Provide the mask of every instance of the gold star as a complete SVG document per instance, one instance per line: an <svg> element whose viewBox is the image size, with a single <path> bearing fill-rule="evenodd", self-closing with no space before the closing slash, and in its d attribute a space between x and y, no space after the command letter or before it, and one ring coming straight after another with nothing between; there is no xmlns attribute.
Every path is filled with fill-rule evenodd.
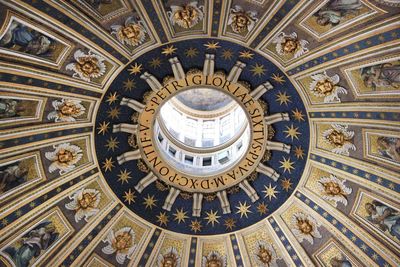
<svg viewBox="0 0 400 267"><path fill-rule="evenodd" d="M301 121L305 121L304 117L305 115L301 112L303 111L299 110L297 108L294 110L292 110L292 115L296 120L300 122Z"/></svg>
<svg viewBox="0 0 400 267"><path fill-rule="evenodd" d="M120 170L120 174L118 174L119 179L117 180L122 182L121 183L121 184L128 183L130 183L127 181L133 177L130 176L131 172L128 172L126 168L124 171Z"/></svg>
<svg viewBox="0 0 400 267"><path fill-rule="evenodd" d="M185 50L185 54L187 58L188 57L192 58L198 55L199 52L198 52L197 48L190 47L190 48Z"/></svg>
<svg viewBox="0 0 400 267"><path fill-rule="evenodd" d="M5 218L1 220L3 221L1 222L3 226L9 225L8 224L8 220Z"/></svg>
<svg viewBox="0 0 400 267"><path fill-rule="evenodd" d="M117 118L118 120L120 113L120 109L119 107L115 107L113 108L108 111L107 110L108 116L106 117L113 119Z"/></svg>
<svg viewBox="0 0 400 267"><path fill-rule="evenodd" d="M284 172L288 172L291 173L291 170L295 168L293 166L294 162L291 161L290 158L286 159L287 158L283 157L283 161L280 161L281 165L281 166L279 167L284 169Z"/></svg>
<svg viewBox="0 0 400 267"><path fill-rule="evenodd" d="M107 140L107 144L104 146L107 147L107 151L111 150L114 151L116 147L117 149L118 147L119 141L117 141L117 137L114 138L112 137L111 136L109 140Z"/></svg>
<svg viewBox="0 0 400 267"><path fill-rule="evenodd" d="M264 75L266 70L262 64L259 65L257 62L254 66L252 66L251 72L253 73L253 77L254 76L258 75L260 78L263 74Z"/></svg>
<svg viewBox="0 0 400 267"><path fill-rule="evenodd" d="M268 210L267 205L263 202L261 203L259 203L257 207L257 210L260 215L266 214Z"/></svg>
<svg viewBox="0 0 400 267"><path fill-rule="evenodd" d="M135 88L136 83L134 82L136 81L128 79L123 83L123 87L125 91L130 91L134 88Z"/></svg>
<svg viewBox="0 0 400 267"><path fill-rule="evenodd" d="M294 127L293 124L289 127L287 125L286 128L287 130L284 131L284 133L287 133L286 138L290 137L293 142L293 140L294 138L299 139L298 136L302 134L299 132L298 131L298 127Z"/></svg>
<svg viewBox="0 0 400 267"><path fill-rule="evenodd" d="M135 192L132 192L130 188L129 190L124 192L124 197L123 195L124 201L124 202L128 202L128 206L129 205L132 203L130 202L135 203L135 197L136 199Z"/></svg>
<svg viewBox="0 0 400 267"><path fill-rule="evenodd" d="M112 171L113 166L114 167L113 163L115 162L113 160L112 162L112 157L108 158L110 159L105 158L107 159L103 162L103 167L105 171L105 172L110 171Z"/></svg>
<svg viewBox="0 0 400 267"><path fill-rule="evenodd" d="M117 92L113 92L115 93L110 93L110 94L107 99L106 102L110 103L108 104L110 105L114 103L118 98Z"/></svg>
<svg viewBox="0 0 400 267"><path fill-rule="evenodd" d="M284 76L282 76L278 74L273 73L271 77L271 79L280 84L281 84L285 83L285 79Z"/></svg>
<svg viewBox="0 0 400 267"><path fill-rule="evenodd" d="M227 230L230 229L228 230L232 230L235 226L236 221L232 218L228 218L227 220L226 218L224 225L225 225Z"/></svg>
<svg viewBox="0 0 400 267"><path fill-rule="evenodd" d="M268 187L265 184L264 187L266 189L261 192L265 193L264 199L268 197L270 202L272 199L273 198L277 198L276 194L277 194L280 192L275 190L276 188L276 186L272 187L271 182Z"/></svg>
<svg viewBox="0 0 400 267"><path fill-rule="evenodd" d="M244 215L247 219L248 217L248 213L253 213L248 209L252 206L250 205L247 206L246 200L244 203L241 203L239 200L239 206L237 206L235 207L239 210L235 213L239 214L240 212L240 217L241 219Z"/></svg>
<svg viewBox="0 0 400 267"><path fill-rule="evenodd" d="M196 219L195 221L191 221L191 225L190 225L192 232L193 230L196 234L199 231L201 231L201 227L202 227L201 223Z"/></svg>
<svg viewBox="0 0 400 267"><path fill-rule="evenodd" d="M141 72L142 68L142 64L139 64L139 66L136 62L135 65L131 65L131 68L127 70L131 73L129 74L131 74L135 75Z"/></svg>
<svg viewBox="0 0 400 267"><path fill-rule="evenodd" d="M229 49L224 49L222 52L222 53L221 57L226 60L230 60L233 56L233 52Z"/></svg>
<svg viewBox="0 0 400 267"><path fill-rule="evenodd" d="M172 214L175 216L174 220L179 222L177 223L180 224L181 222L185 223L185 219L189 218L190 217L186 216L187 211L183 211L183 208L179 209L181 210L176 209L176 213Z"/></svg>
<svg viewBox="0 0 400 267"><path fill-rule="evenodd" d="M103 121L103 123L99 124L98 129L97 127L98 131L99 129L98 134L102 134L103 136L107 131L108 133L108 129L110 122L107 122L107 123Z"/></svg>
<svg viewBox="0 0 400 267"><path fill-rule="evenodd" d="M154 208L152 207L157 205L154 203L158 200L154 199L154 195L150 197L149 193L146 198L143 199L146 200L142 203L144 204L146 209L148 208L150 209Z"/></svg>
<svg viewBox="0 0 400 267"><path fill-rule="evenodd" d="M292 189L292 187L293 183L289 180L291 179L286 179L286 178L283 180L281 180L281 184L283 189L287 192L291 189Z"/></svg>
<svg viewBox="0 0 400 267"><path fill-rule="evenodd" d="M168 217L166 214L166 212L160 212L159 215L155 216L159 219L157 221L160 225L160 226L164 225L166 226L168 222L169 222Z"/></svg>
<svg viewBox="0 0 400 267"><path fill-rule="evenodd" d="M301 159L299 158L303 159L305 155L304 150L301 146L296 146L295 149L294 154L295 152L295 156L298 158L296 159Z"/></svg>
<svg viewBox="0 0 400 267"><path fill-rule="evenodd" d="M164 54L166 56L174 54L177 49L178 48L176 48L172 45L168 46L167 47L162 49L162 54Z"/></svg>
<svg viewBox="0 0 400 267"><path fill-rule="evenodd" d="M249 51L241 51L239 57L241 58L252 59L254 55L254 54Z"/></svg>
<svg viewBox="0 0 400 267"><path fill-rule="evenodd" d="M217 45L220 43L218 42L217 42L211 41L213 42L209 42L206 44L203 45L206 47L206 50L215 50L221 47L222 46Z"/></svg>
<svg viewBox="0 0 400 267"><path fill-rule="evenodd" d="M293 102L290 99L291 96L286 94L286 92L283 93L279 91L280 92L276 95L277 97L276 102L280 101L279 102L281 106L283 104L288 105L288 102Z"/></svg>
<svg viewBox="0 0 400 267"><path fill-rule="evenodd" d="M150 61L149 60L149 65L153 68L155 69L160 67L162 62L161 61L159 57L155 58L151 58L153 59Z"/></svg>
<svg viewBox="0 0 400 267"><path fill-rule="evenodd" d="M207 217L204 218L207 219L207 226L210 222L214 228L214 224L217 223L219 224L218 218L222 217L217 215L218 211L213 212L212 209L210 212L206 212L207 216Z"/></svg>

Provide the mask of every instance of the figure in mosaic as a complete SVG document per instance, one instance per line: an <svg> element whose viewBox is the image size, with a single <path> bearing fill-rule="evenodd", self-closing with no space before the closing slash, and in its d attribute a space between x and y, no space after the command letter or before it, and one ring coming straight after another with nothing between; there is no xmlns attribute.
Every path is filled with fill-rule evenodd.
<svg viewBox="0 0 400 267"><path fill-rule="evenodd" d="M322 198L329 201L332 201L334 206L336 207L338 202L340 202L344 205L347 206L348 202L347 200L347 196L352 193L352 189L346 186L345 183L346 180L341 180L336 177L336 176L331 174L328 178L325 176L320 178L317 184L317 186L318 190L321 195Z"/></svg>
<svg viewBox="0 0 400 267"><path fill-rule="evenodd" d="M348 125L332 124L330 129L325 130L323 133L323 138L325 142L329 143L333 147L331 151L337 154L345 155L347 156L349 155L349 151L350 149L355 151L356 149L355 145L351 142L354 136L354 131L349 131L348 129Z"/></svg>
<svg viewBox="0 0 400 267"><path fill-rule="evenodd" d="M28 169L21 167L19 163L15 163L13 164L7 165L0 167L0 194L4 193L26 182L28 178Z"/></svg>
<svg viewBox="0 0 400 267"><path fill-rule="evenodd" d="M317 17L317 23L323 26L330 25L335 26L341 23L342 20L346 15L353 14L357 15L359 11L363 6L360 0L329 0L326 5L319 10L316 14L313 15Z"/></svg>
<svg viewBox="0 0 400 267"><path fill-rule="evenodd" d="M62 175L73 170L76 166L76 165L81 159L83 157L81 148L75 145L71 145L70 143L65 143L53 146L54 151L45 153L45 157L52 162L48 169L50 173L55 172L53 171L59 170L59 174Z"/></svg>
<svg viewBox="0 0 400 267"><path fill-rule="evenodd" d="M13 99L2 98L1 100L0 98L0 119L16 117L20 116L21 113L25 111L25 107L22 105L22 101Z"/></svg>
<svg viewBox="0 0 400 267"><path fill-rule="evenodd" d="M83 80L89 82L93 79L103 76L106 70L106 66L104 62L104 58L90 51L86 55L82 50L78 49L74 54L75 63L70 63L66 66L66 70L74 71L73 77L82 79Z"/></svg>
<svg viewBox="0 0 400 267"><path fill-rule="evenodd" d="M293 58L297 58L306 53L309 51L306 47L307 46L309 42L305 40L299 40L297 35L298 34L294 32L288 35L283 32L281 32L271 41L276 44L275 48L277 53L281 56L292 56Z"/></svg>
<svg viewBox="0 0 400 267"><path fill-rule="evenodd" d="M374 91L379 87L392 87L400 90L400 65L395 65L391 63L384 63L376 65L372 66L361 68L361 74L365 86L372 89Z"/></svg>
<svg viewBox="0 0 400 267"><path fill-rule="evenodd" d="M381 136L377 138L377 142L379 154L386 158L388 158L394 161L399 162L400 162L400 138L392 137Z"/></svg>
<svg viewBox="0 0 400 267"><path fill-rule="evenodd" d="M324 97L324 103L340 102L340 98L339 98L338 94L347 94L347 90L339 85L340 80L339 75L336 74L330 78L325 71L322 73L311 75L311 77L313 80L310 84L310 89L313 94L318 97Z"/></svg>
<svg viewBox="0 0 400 267"><path fill-rule="evenodd" d="M211 251L207 256L203 256L202 260L202 264L201 267L226 267L227 265L226 258L225 254L224 256L221 256L218 252L214 251Z"/></svg>
<svg viewBox="0 0 400 267"><path fill-rule="evenodd" d="M375 225L384 232L388 231L391 236L395 237L400 241L400 212L378 201L373 200L373 201L365 203L365 208L368 215L367 220L368 220Z"/></svg>
<svg viewBox="0 0 400 267"><path fill-rule="evenodd" d="M84 0L95 9L99 9L101 5L106 4L112 4L114 0Z"/></svg>
<svg viewBox="0 0 400 267"><path fill-rule="evenodd" d="M180 267L181 265L181 259L178 254L177 249L173 247L168 247L164 252L159 254L158 256L157 267Z"/></svg>
<svg viewBox="0 0 400 267"><path fill-rule="evenodd" d="M77 117L82 116L85 112L86 110L84 106L82 105L80 100L67 99L64 99L60 100L54 100L52 103L54 110L47 115L48 120L53 120L56 122L75 122Z"/></svg>
<svg viewBox="0 0 400 267"><path fill-rule="evenodd" d="M303 242L304 240L308 241L311 245L314 243L314 239L317 238L321 238L322 236L317 228L321 226L320 222L316 221L312 216L305 214L301 212L297 212L293 214L291 222L292 227L291 229L293 233L298 240L299 242Z"/></svg>
<svg viewBox="0 0 400 267"><path fill-rule="evenodd" d="M331 258L329 262L330 263L332 267L351 267L353 266L350 261L345 258L340 258L336 256L332 258Z"/></svg>
<svg viewBox="0 0 400 267"><path fill-rule="evenodd" d="M257 267L278 267L277 262L276 262L278 258L276 253L275 250L271 244L266 242L262 240L258 240L256 243L255 252L256 253L252 255L254 260L257 265Z"/></svg>
<svg viewBox="0 0 400 267"><path fill-rule="evenodd" d="M38 56L48 56L54 48L55 42L50 38L26 26L19 22L13 21L8 29L6 33L0 41L0 46L3 47L8 48L25 53Z"/></svg>
<svg viewBox="0 0 400 267"><path fill-rule="evenodd" d="M146 29L145 31L144 23L139 19L141 18L128 17L125 21L124 25L112 25L111 28L112 32L110 33L113 34L117 37L118 41L125 45L136 46L143 43L145 39Z"/></svg>
<svg viewBox="0 0 400 267"><path fill-rule="evenodd" d="M51 221L44 221L35 227L18 240L16 243L4 249L6 253L10 255L14 262L16 267L26 267L31 266L31 261L35 258L39 257L43 251L47 250L58 238L59 234Z"/></svg>

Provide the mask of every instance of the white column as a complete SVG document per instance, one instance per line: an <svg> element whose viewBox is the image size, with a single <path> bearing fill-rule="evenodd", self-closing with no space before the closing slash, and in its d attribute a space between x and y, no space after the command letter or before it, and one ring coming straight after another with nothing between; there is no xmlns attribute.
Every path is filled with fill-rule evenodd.
<svg viewBox="0 0 400 267"><path fill-rule="evenodd" d="M256 169L256 171L265 175L271 178L276 182L280 175L273 169L272 168L265 165L261 163L260 162Z"/></svg>
<svg viewBox="0 0 400 267"><path fill-rule="evenodd" d="M250 95L256 100L258 100L263 94L272 89L273 89L273 87L269 81L268 81L264 83L255 88L254 90L250 92Z"/></svg>
<svg viewBox="0 0 400 267"><path fill-rule="evenodd" d="M252 202L258 201L259 197L257 193L253 187L251 186L247 180L243 180L239 185L240 188L248 195Z"/></svg>
<svg viewBox="0 0 400 267"><path fill-rule="evenodd" d="M113 127L113 133L121 132L128 133L136 133L137 129L138 129L138 125L137 124L133 124L122 123L118 124L115 124Z"/></svg>
<svg viewBox="0 0 400 267"><path fill-rule="evenodd" d="M266 144L267 149L270 150L281 151L286 153L290 153L291 146L280 142L267 141Z"/></svg>
<svg viewBox="0 0 400 267"><path fill-rule="evenodd" d="M134 188L140 193L148 186L152 183L156 181L157 179L153 172L151 172L148 174L138 182L138 183Z"/></svg>
<svg viewBox="0 0 400 267"><path fill-rule="evenodd" d="M172 206L180 192L180 190L173 187L171 187L168 195L165 200L164 204L162 208L165 210L170 211L172 207Z"/></svg>
<svg viewBox="0 0 400 267"><path fill-rule="evenodd" d="M213 54L205 54L205 58L203 66L203 75L208 76L208 75L210 76L214 74L214 69L215 63L214 58L215 60L215 55Z"/></svg>
<svg viewBox="0 0 400 267"><path fill-rule="evenodd" d="M243 69L246 65L245 63L238 61L237 61L233 68L231 70L227 78L227 80L234 83L238 80L240 75L243 70Z"/></svg>
<svg viewBox="0 0 400 267"><path fill-rule="evenodd" d="M126 162L128 161L140 159L141 157L140 151L138 148L137 150L131 151L126 152L121 155L117 157L117 162L118 160L119 165L121 165Z"/></svg>
<svg viewBox="0 0 400 267"><path fill-rule="evenodd" d="M203 194L199 193L194 193L193 196L193 201L192 216L199 217L200 217L201 213L202 205Z"/></svg>
<svg viewBox="0 0 400 267"><path fill-rule="evenodd" d="M144 104L140 103L140 102L133 99L123 97L120 103L120 105L125 105L133 109L137 112L141 113L143 110L145 106Z"/></svg>
<svg viewBox="0 0 400 267"><path fill-rule="evenodd" d="M219 199L221 207L223 211L223 214L226 214L231 213L230 204L228 200L226 191L224 189L223 191L217 192L217 196Z"/></svg>
<svg viewBox="0 0 400 267"><path fill-rule="evenodd" d="M186 76L182 66L178 58L176 57L172 58L170 58L169 61L171 65L174 74L175 80L177 80L184 79L185 77Z"/></svg>
<svg viewBox="0 0 400 267"><path fill-rule="evenodd" d="M287 113L277 113L272 115L266 116L265 115L264 120L267 125L269 125L282 121L289 121L290 119L289 114Z"/></svg>
<svg viewBox="0 0 400 267"><path fill-rule="evenodd" d="M145 72L139 77L144 80L145 80L150 87L153 91L158 91L162 86L158 79L151 74L147 72Z"/></svg>

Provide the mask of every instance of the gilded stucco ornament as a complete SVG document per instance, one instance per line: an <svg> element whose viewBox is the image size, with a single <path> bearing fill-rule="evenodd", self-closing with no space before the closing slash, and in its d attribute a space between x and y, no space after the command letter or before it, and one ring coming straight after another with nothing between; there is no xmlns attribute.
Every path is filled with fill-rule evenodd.
<svg viewBox="0 0 400 267"><path fill-rule="evenodd" d="M226 267L227 265L226 255L221 255L217 252L215 251L211 251L207 256L203 256L202 260L202 264L201 267Z"/></svg>
<svg viewBox="0 0 400 267"><path fill-rule="evenodd" d="M312 93L316 96L324 99L324 103L340 102L339 94L347 94L347 90L339 85L340 80L339 75L335 74L334 76L329 77L325 71L318 74L311 75L312 80L313 80L310 84L310 89Z"/></svg>
<svg viewBox="0 0 400 267"><path fill-rule="evenodd" d="M271 244L266 242L263 240L257 240L256 244L255 245L255 252L252 256L254 260L258 267L278 267L277 262L278 259L282 259L277 254L275 250Z"/></svg>
<svg viewBox="0 0 400 267"><path fill-rule="evenodd" d="M348 203L347 196L351 194L352 193L352 189L351 188L346 186L345 183L346 180L342 180L338 179L335 175L332 174L328 177L324 176L319 179L317 185L318 190L320 193L322 198L331 202L336 207L338 202L342 203L346 207Z"/></svg>
<svg viewBox="0 0 400 267"><path fill-rule="evenodd" d="M101 196L100 192L95 189L88 189L82 188L77 191L70 196L69 197L72 201L64 205L69 210L75 211L74 219L77 223L84 218L88 222L89 218L97 214L99 211L98 207L100 202Z"/></svg>
<svg viewBox="0 0 400 267"><path fill-rule="evenodd" d="M188 29L193 27L199 23L199 21L203 20L204 16L203 9L204 11L204 6L198 6L198 2L197 1L193 1L185 5L179 6L175 5L171 5L171 11L168 11L167 14L169 17L171 21L172 25L178 24L177 25L183 28Z"/></svg>
<svg viewBox="0 0 400 267"><path fill-rule="evenodd" d="M319 221L315 220L313 217L302 212L297 212L292 215L291 222L291 229L296 238L299 242L303 242L304 240L308 241L311 245L314 243L314 239L323 237L322 236L317 228L321 226L321 225Z"/></svg>
<svg viewBox="0 0 400 267"><path fill-rule="evenodd" d="M277 53L281 56L290 56L293 58L297 58L308 52L310 50L306 47L309 43L309 42L305 40L299 40L299 39L296 32L294 32L288 35L283 32L281 32L271 41L276 44L275 48Z"/></svg>
<svg viewBox="0 0 400 267"><path fill-rule="evenodd" d="M130 259L135 251L137 245L134 243L135 239L135 234L134 230L130 227L123 227L114 233L114 230L110 230L106 239L102 241L109 244L102 248L102 252L108 255L115 253L116 261L120 264L125 264L126 259Z"/></svg>
<svg viewBox="0 0 400 267"><path fill-rule="evenodd" d="M85 81L89 82L93 79L99 78L104 75L106 70L106 66L104 62L104 58L90 51L86 55L82 50L78 49L74 54L75 63L70 63L66 66L66 70L74 71L72 77L81 79Z"/></svg>
<svg viewBox="0 0 400 267"><path fill-rule="evenodd" d="M233 8L231 8L228 20L228 25L230 25L233 32L238 33L243 33L246 31L251 31L254 27L259 18L256 17L257 13L258 12L250 11L245 11L241 6L237 5Z"/></svg>
<svg viewBox="0 0 400 267"><path fill-rule="evenodd" d="M158 263L157 267L180 267L181 265L181 259L176 248L174 247L170 247L166 249L161 253L158 256L157 265Z"/></svg>
<svg viewBox="0 0 400 267"><path fill-rule="evenodd" d="M48 169L49 172L51 173L58 170L60 175L62 175L73 170L76 166L76 165L81 159L83 157L82 150L79 146L73 145L69 143L64 143L62 144L53 146L54 151L45 153L45 157L52 162Z"/></svg>
<svg viewBox="0 0 400 267"><path fill-rule="evenodd" d="M86 110L84 106L82 105L80 100L66 99L63 99L59 100L53 100L52 105L55 111L50 112L47 117L49 120L53 120L56 122L75 122L78 117L83 115L84 114Z"/></svg>
<svg viewBox="0 0 400 267"><path fill-rule="evenodd" d="M349 150L351 150L355 151L356 147L352 142L355 133L352 131L348 130L348 125L332 124L330 129L325 130L322 135L325 142L329 143L333 147L331 151L337 154L345 155L348 156L349 154Z"/></svg>
<svg viewBox="0 0 400 267"><path fill-rule="evenodd" d="M125 21L124 25L112 25L111 28L112 31L111 34L114 34L118 40L120 42L125 45L136 46L137 46L143 43L145 39L145 36L147 32L144 26L144 24L139 18L139 20L133 17L128 17Z"/></svg>

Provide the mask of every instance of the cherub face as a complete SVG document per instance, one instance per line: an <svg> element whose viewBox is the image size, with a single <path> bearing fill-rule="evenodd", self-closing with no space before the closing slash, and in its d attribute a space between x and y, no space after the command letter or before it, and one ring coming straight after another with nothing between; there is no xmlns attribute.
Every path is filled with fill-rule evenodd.
<svg viewBox="0 0 400 267"><path fill-rule="evenodd" d="M136 40L140 34L141 32L140 26L138 25L131 24L125 27L122 27L120 31L121 31L122 35L126 37L127 39L131 39Z"/></svg>
<svg viewBox="0 0 400 267"><path fill-rule="evenodd" d="M340 146L344 145L345 141L345 137L343 133L341 133L335 130L328 136L329 141L334 145L336 146Z"/></svg>
<svg viewBox="0 0 400 267"><path fill-rule="evenodd" d="M85 209L89 208L87 207L92 207L94 206L94 202L95 198L92 194L88 193L84 193L80 199L78 201L80 208Z"/></svg>
<svg viewBox="0 0 400 267"><path fill-rule="evenodd" d="M93 74L97 74L99 73L99 69L97 65L97 59L88 57L84 58L81 58L78 60L77 69L81 71L85 76L90 76Z"/></svg>
<svg viewBox="0 0 400 267"><path fill-rule="evenodd" d="M250 20L248 16L242 12L240 12L233 15L233 21L232 26L235 31L239 33L243 32L243 31L247 30L248 25L250 24Z"/></svg>
<svg viewBox="0 0 400 267"><path fill-rule="evenodd" d="M222 267L221 261L216 259L210 259L212 260L208 260L206 264L207 267Z"/></svg>
<svg viewBox="0 0 400 267"><path fill-rule="evenodd" d="M127 249L128 248L132 245L132 237L127 231L116 236L114 241L113 242L112 246L118 251L122 251Z"/></svg>
<svg viewBox="0 0 400 267"><path fill-rule="evenodd" d="M174 259L170 257L164 257L164 259L162 263L162 266L165 267L174 267L176 266L176 262L175 259Z"/></svg>
<svg viewBox="0 0 400 267"><path fill-rule="evenodd" d="M297 223L299 230L304 234L311 234L312 230L313 232L313 227L309 221L307 220L298 220Z"/></svg>
<svg viewBox="0 0 400 267"><path fill-rule="evenodd" d="M321 93L325 95L327 95L333 91L334 87L333 83L330 81L326 79L325 80L317 82L316 86L316 90Z"/></svg>
<svg viewBox="0 0 400 267"><path fill-rule="evenodd" d="M337 195L341 194L341 190L340 186L336 183L332 182L327 182L329 183L325 183L324 186L325 193L329 195Z"/></svg>
<svg viewBox="0 0 400 267"><path fill-rule="evenodd" d="M272 255L271 254L268 250L264 248L265 249L261 249L258 255L257 254L258 257L262 263L266 264L270 263L272 259Z"/></svg>
<svg viewBox="0 0 400 267"><path fill-rule="evenodd" d="M60 109L60 112L64 115L70 116L76 114L80 111L74 104L70 104L66 103L67 104L62 105Z"/></svg>
<svg viewBox="0 0 400 267"><path fill-rule="evenodd" d="M295 52L298 46L297 40L289 39L285 39L285 42L283 44L283 49L285 53L291 53Z"/></svg>
<svg viewBox="0 0 400 267"><path fill-rule="evenodd" d="M196 20L199 15L195 8L191 6L183 6L182 9L178 10L174 15L175 20L184 22L185 28L189 28Z"/></svg>
<svg viewBox="0 0 400 267"><path fill-rule="evenodd" d="M73 153L71 151L63 149L62 149L58 152L57 157L58 162L63 163L67 163L73 160Z"/></svg>

